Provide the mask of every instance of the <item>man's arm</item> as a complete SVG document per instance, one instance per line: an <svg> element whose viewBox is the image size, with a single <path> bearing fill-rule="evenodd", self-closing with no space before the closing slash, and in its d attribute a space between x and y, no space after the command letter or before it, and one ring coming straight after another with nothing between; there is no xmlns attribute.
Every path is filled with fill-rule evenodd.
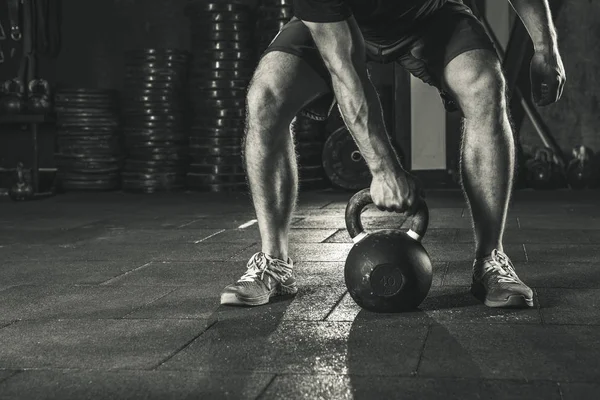
<svg viewBox="0 0 600 400"><path fill-rule="evenodd" d="M553 22L548 0L509 0L528 32L534 45L535 53L531 61L530 73L532 90L534 101L541 106L552 104L561 98L566 79L565 71L558 48L556 31Z"/></svg>
<svg viewBox="0 0 600 400"><path fill-rule="evenodd" d="M547 0L509 0L516 13L522 21L530 36L533 42L534 47L536 51L551 51L557 48L557 37L549 5Z"/></svg>
<svg viewBox="0 0 600 400"><path fill-rule="evenodd" d="M322 57L331 75L333 88L342 116L370 170L374 174L391 172L396 173L402 170L398 157L393 149L385 127L381 106L378 95L368 76L366 62L364 40L354 18L351 17L343 21L323 23L304 21L311 34Z"/></svg>

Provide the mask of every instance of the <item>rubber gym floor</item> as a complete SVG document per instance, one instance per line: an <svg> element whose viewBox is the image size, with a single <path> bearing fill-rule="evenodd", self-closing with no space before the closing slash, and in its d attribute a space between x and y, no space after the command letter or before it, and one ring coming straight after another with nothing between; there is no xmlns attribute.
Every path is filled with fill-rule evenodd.
<svg viewBox="0 0 600 400"><path fill-rule="evenodd" d="M424 243L434 263L433 287L418 311L401 314L375 314L359 309L348 296L343 279L343 261L352 244L344 228L343 212L350 193L323 191L301 194L291 231L291 255L295 260L300 289L295 298L283 298L265 306L250 308L219 306L221 288L240 277L250 256L260 248L257 224L238 228L255 217L248 195L199 194L127 195L119 193L63 195L37 202L17 203L1 198L0 217L0 398L7 399L510 399L600 399L600 191L516 192L507 222L505 248L521 278L535 290L535 307L527 310L490 309L477 302L469 292L473 240L469 211L459 191L429 191L430 223ZM362 215L366 228L397 227L402 221L399 216L372 209Z"/></svg>

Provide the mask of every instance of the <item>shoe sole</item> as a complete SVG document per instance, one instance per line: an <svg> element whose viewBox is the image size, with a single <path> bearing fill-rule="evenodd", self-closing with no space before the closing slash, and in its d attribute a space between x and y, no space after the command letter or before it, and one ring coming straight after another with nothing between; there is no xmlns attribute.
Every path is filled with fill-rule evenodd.
<svg viewBox="0 0 600 400"><path fill-rule="evenodd" d="M268 304L271 297L286 295L296 294L298 290L296 285L288 286L279 285L279 287L272 289L269 293L256 297L249 297L241 296L236 293L222 293L220 301L222 305L237 305L256 306Z"/></svg>
<svg viewBox="0 0 600 400"><path fill-rule="evenodd" d="M471 289L471 293L479 300L485 305L492 308L528 308L534 306L533 298L529 298L523 295L513 295L509 296L504 300L491 300L486 297L485 292L482 285L472 285Z"/></svg>

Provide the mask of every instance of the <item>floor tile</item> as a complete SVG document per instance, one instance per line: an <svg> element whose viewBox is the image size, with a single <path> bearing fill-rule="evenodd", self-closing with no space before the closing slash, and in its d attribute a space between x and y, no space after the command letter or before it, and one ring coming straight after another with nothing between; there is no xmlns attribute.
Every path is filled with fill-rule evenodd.
<svg viewBox="0 0 600 400"><path fill-rule="evenodd" d="M200 335L213 320L171 320L63 320L41 321L21 321L0 330L0 359L4 368L71 368L104 370L123 369L150 369L172 355L187 343Z"/></svg>
<svg viewBox="0 0 600 400"><path fill-rule="evenodd" d="M93 371L25 371L0 384L0 399L26 399L30 400L45 399L77 400L84 399L121 399L125 400L144 399L148 400L183 399L255 399L271 380L273 376L269 374L200 374L196 372L144 371L123 371L115 372Z"/></svg>
<svg viewBox="0 0 600 400"><path fill-rule="evenodd" d="M198 340L193 343L162 366L161 369L177 370L226 371L240 370L260 372L276 371L280 373L313 373L400 375L408 375L416 369L420 353L427 330L425 326L415 326L408 329L400 329L391 320L381 320L355 323L309 322L295 322L270 319L268 324L262 319L249 317L229 320L220 320Z"/></svg>
<svg viewBox="0 0 600 400"><path fill-rule="evenodd" d="M527 255L527 259L531 261L547 261L580 262L600 262L600 245L588 244L527 244L525 248Z"/></svg>
<svg viewBox="0 0 600 400"><path fill-rule="evenodd" d="M78 286L56 285L47 286L33 285L24 285L10 288L0 292L0 315L6 319L40 319L63 318L120 318L140 307L153 301L168 293L173 289L166 287L141 287Z"/></svg>
<svg viewBox="0 0 600 400"><path fill-rule="evenodd" d="M467 400L471 399L508 400L561 400L557 385L550 382L532 382L450 379L435 379L395 377L320 375L279 375L269 386L260 399L264 400L271 399L341 399L355 400L364 399L390 399L397 398L431 400Z"/></svg>
<svg viewBox="0 0 600 400"><path fill-rule="evenodd" d="M600 383L596 382L597 383L561 383L560 387L562 395L562 400L597 400L600 396Z"/></svg>
<svg viewBox="0 0 600 400"><path fill-rule="evenodd" d="M10 262L11 268L5 268L2 273L2 279L0 282L0 290L16 285L39 284L97 284L143 266L144 262L118 260L106 261L72 261L50 260L40 260L24 261L20 260Z"/></svg>
<svg viewBox="0 0 600 400"><path fill-rule="evenodd" d="M600 325L600 289L574 289L540 288L536 290L541 307L541 311L545 324L568 324L591 325Z"/></svg>
<svg viewBox="0 0 600 400"><path fill-rule="evenodd" d="M507 325L503 324L444 324L433 325L428 336L418 374L424 377L457 377L466 378L593 381L600 375L600 364L596 363L600 356L600 337L595 326L546 326L522 324Z"/></svg>

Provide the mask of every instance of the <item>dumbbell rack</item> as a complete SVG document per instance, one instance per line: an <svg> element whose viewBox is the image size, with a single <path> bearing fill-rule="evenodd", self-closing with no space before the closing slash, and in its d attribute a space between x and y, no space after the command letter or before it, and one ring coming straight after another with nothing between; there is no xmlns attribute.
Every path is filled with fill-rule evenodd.
<svg viewBox="0 0 600 400"><path fill-rule="evenodd" d="M53 120L52 116L44 114L18 114L14 115L0 115L0 125L15 124L27 125L31 134L33 159L32 162L32 185L35 197L47 197L53 195L53 193L47 192L41 193L39 189L39 152L38 129L39 125L46 122L52 122Z"/></svg>

